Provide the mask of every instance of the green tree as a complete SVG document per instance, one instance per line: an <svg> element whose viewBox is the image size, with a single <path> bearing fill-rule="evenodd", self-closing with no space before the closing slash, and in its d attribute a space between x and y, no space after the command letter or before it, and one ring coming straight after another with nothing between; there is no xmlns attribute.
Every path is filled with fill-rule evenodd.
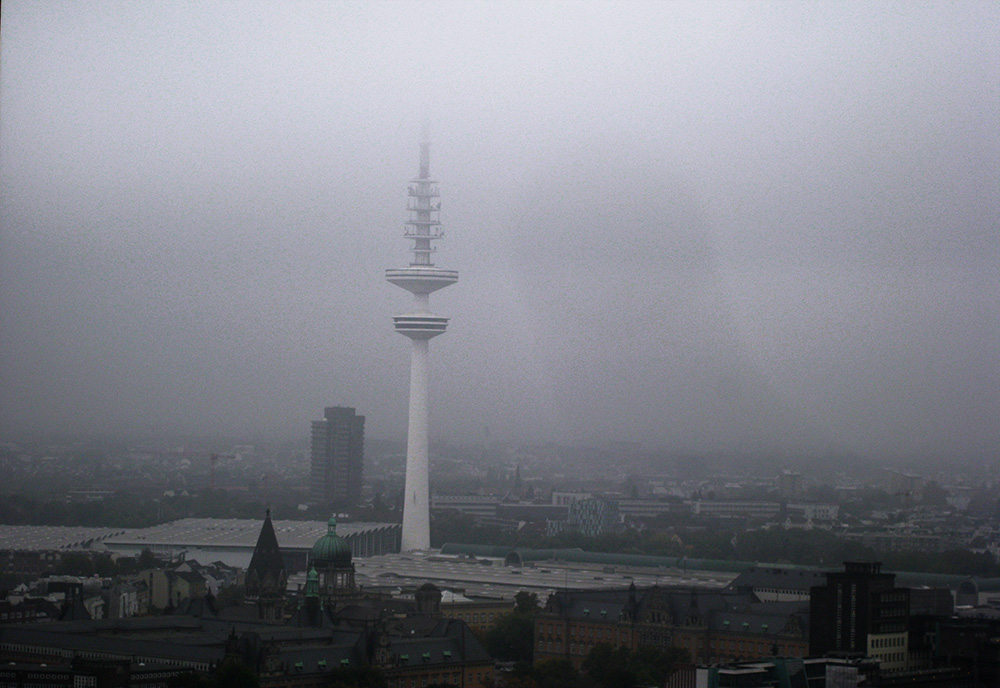
<svg viewBox="0 0 1000 688"><path fill-rule="evenodd" d="M515 611L498 617L493 627L486 633L485 644L487 649L493 657L502 661L531 662L533 657L534 637L534 619L530 614L519 613Z"/></svg>
<svg viewBox="0 0 1000 688"><path fill-rule="evenodd" d="M215 671L209 684L211 688L259 688L259 678L253 670L241 662L232 660L226 660L221 663Z"/></svg>
<svg viewBox="0 0 1000 688"><path fill-rule="evenodd" d="M602 688L632 688L636 686L664 685L674 663L686 659L687 655L684 651L673 648L666 650L649 646L641 646L634 650L624 647L614 648L607 644L599 644L594 647L582 664L582 670Z"/></svg>
<svg viewBox="0 0 1000 688"><path fill-rule="evenodd" d="M83 552L68 552L63 555L59 564L56 568L55 573L59 575L65 575L87 577L92 576L95 572L95 568L94 563L89 553Z"/></svg>
<svg viewBox="0 0 1000 688"><path fill-rule="evenodd" d="M384 676L377 668L367 666L363 667L337 668L329 673L327 684L328 688L385 688L386 684Z"/></svg>
<svg viewBox="0 0 1000 688"><path fill-rule="evenodd" d="M568 659L553 659L540 662L532 668L531 676L538 688L580 688L586 684L579 672Z"/></svg>
<svg viewBox="0 0 1000 688"><path fill-rule="evenodd" d="M678 648L660 648L651 646L641 645L632 651L629 660L630 669L634 672L638 685L664 685L675 663L689 662L689 655L685 650Z"/></svg>
<svg viewBox="0 0 1000 688"><path fill-rule="evenodd" d="M539 610L541 605L537 593L524 591L520 591L514 596L515 604L515 611L524 614L533 614Z"/></svg>
<svg viewBox="0 0 1000 688"><path fill-rule="evenodd" d="M162 566L163 562L156 557L149 548L144 548L139 555L137 562L137 566L140 571L157 567Z"/></svg>
<svg viewBox="0 0 1000 688"><path fill-rule="evenodd" d="M512 545L512 537L497 527L485 526L477 523L474 517L455 510L447 510L442 512L432 514L430 526L431 543L433 547L439 547L448 542L467 543L476 543L492 545Z"/></svg>
<svg viewBox="0 0 1000 688"><path fill-rule="evenodd" d="M582 664L583 671L603 688L630 688L636 685L636 677L629 665L629 649L624 647L615 648L607 644L599 644L594 646Z"/></svg>
<svg viewBox="0 0 1000 688"><path fill-rule="evenodd" d="M216 603L219 610L242 605L245 599L245 586L241 585L230 585L220 590L216 599Z"/></svg>

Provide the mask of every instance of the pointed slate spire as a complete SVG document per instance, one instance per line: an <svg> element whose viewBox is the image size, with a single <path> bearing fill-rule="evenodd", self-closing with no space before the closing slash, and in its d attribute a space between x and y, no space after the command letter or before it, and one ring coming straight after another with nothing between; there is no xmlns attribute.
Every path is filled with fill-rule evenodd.
<svg viewBox="0 0 1000 688"><path fill-rule="evenodd" d="M267 509L265 519L262 526L246 576L247 594L252 597L258 596L269 588L283 588L286 577L283 560L270 516L270 509Z"/></svg>

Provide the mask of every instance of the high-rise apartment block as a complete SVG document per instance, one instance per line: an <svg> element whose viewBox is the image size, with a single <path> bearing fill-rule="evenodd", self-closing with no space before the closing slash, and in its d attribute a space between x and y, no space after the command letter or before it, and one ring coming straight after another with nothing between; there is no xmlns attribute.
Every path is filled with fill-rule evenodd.
<svg viewBox="0 0 1000 688"><path fill-rule="evenodd" d="M311 497L314 504L325 509L342 510L355 505L360 501L362 480L365 416L357 415L354 407L325 407L324 420L312 421L311 440Z"/></svg>

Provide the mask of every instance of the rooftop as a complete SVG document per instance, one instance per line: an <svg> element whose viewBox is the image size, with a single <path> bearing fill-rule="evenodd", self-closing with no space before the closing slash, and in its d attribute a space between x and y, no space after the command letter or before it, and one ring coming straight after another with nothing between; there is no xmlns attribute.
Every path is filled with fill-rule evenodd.
<svg viewBox="0 0 1000 688"><path fill-rule="evenodd" d="M232 519L188 518L148 528L123 531L120 535L107 540L108 544L121 545L162 546L170 547L189 546L219 548L254 548L261 530L261 520ZM309 550L319 538L327 534L328 528L327 521L287 521L273 520L272 524L278 543L282 550L296 549ZM387 527L396 527L396 524L368 522L339 522L338 534L345 538L357 533Z"/></svg>
<svg viewBox="0 0 1000 688"><path fill-rule="evenodd" d="M9 525L0 525L0 550L19 550L34 551L68 549L81 549L91 547L110 537L120 536L130 531L122 528L105 527L101 528L49 526Z"/></svg>

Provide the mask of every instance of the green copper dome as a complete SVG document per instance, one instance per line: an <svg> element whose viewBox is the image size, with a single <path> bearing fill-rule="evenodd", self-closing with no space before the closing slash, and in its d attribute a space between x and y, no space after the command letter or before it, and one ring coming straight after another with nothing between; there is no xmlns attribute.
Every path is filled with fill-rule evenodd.
<svg viewBox="0 0 1000 688"><path fill-rule="evenodd" d="M350 546L340 537L336 533L336 519L331 517L328 522L328 533L315 542L311 550L309 559L312 566L321 568L329 566L344 567L351 565L352 559Z"/></svg>

